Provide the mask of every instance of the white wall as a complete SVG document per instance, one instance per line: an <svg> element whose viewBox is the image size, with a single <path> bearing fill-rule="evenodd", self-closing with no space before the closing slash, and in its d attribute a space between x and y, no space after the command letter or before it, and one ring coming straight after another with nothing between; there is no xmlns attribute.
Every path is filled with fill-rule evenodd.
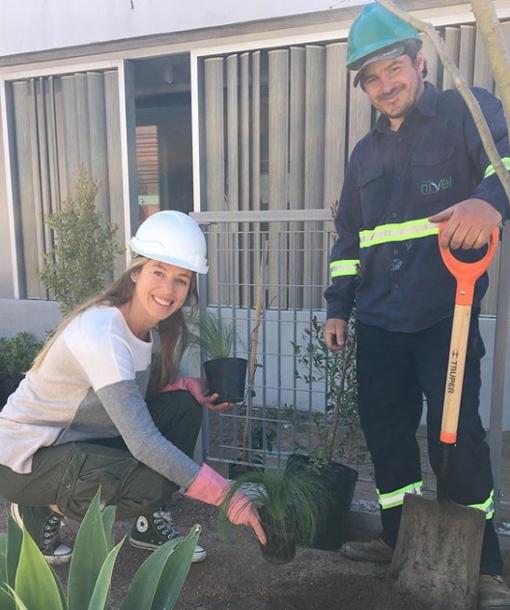
<svg viewBox="0 0 510 610"><path fill-rule="evenodd" d="M258 0L247 2L236 0L192 0L185 2L174 0L22 0L18 2L3 0L0 4L0 55L6 55L142 36L150 34L169 33L214 26L328 10L332 6L340 8L364 4L367 0Z"/></svg>

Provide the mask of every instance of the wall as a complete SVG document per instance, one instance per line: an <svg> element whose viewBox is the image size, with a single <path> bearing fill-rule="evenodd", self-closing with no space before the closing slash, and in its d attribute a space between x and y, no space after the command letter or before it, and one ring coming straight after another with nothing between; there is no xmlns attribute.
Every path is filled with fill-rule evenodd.
<svg viewBox="0 0 510 610"><path fill-rule="evenodd" d="M240 22L301 14L328 10L332 4L339 8L364 4L367 0L342 0L338 3L331 0L260 0L254 2L240 2L236 0L222 0L207 3L202 0L194 0L185 3L172 0L90 0L86 2L74 0L25 0L21 2L3 2L0 11L0 56L63 47L169 32L177 32L205 27L211 27Z"/></svg>

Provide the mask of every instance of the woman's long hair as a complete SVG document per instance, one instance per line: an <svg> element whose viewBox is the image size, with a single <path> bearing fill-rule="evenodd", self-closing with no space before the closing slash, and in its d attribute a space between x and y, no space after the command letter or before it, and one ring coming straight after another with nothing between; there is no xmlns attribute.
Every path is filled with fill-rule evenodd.
<svg viewBox="0 0 510 610"><path fill-rule="evenodd" d="M150 259L140 256L136 256L124 273L104 290L78 306L63 319L50 336L43 347L34 360L31 370L39 368L47 354L55 342L69 324L79 315L91 307L100 305L116 307L120 307L130 301L134 293L135 282L133 282L132 275L138 273L141 269ZM156 329L159 333L161 350L159 384L159 389L175 379L188 339L188 331L183 311L180 309L169 317L159 322ZM196 273L193 273L189 290L185 305L194 305L197 300L197 288Z"/></svg>

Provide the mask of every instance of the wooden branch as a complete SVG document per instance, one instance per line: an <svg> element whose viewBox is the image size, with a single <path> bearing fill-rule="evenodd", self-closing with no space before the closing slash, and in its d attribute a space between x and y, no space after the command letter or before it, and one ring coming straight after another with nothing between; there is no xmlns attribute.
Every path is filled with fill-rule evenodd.
<svg viewBox="0 0 510 610"><path fill-rule="evenodd" d="M492 135L477 100L461 75L457 67L449 55L446 46L432 24L422 21L396 6L391 0L377 0L381 5L400 18L428 36L434 45L444 66L450 74L456 87L463 98L472 116L488 158L501 182L507 197L507 202L510 208L510 174L503 165L493 140ZM505 67L501 69L507 73L510 79L510 65L507 61ZM503 64L504 57L499 56L497 60ZM484 0L480 0L480 4L488 4ZM505 106L507 118L510 113Z"/></svg>
<svg viewBox="0 0 510 610"><path fill-rule="evenodd" d="M259 339L259 331L262 320L262 315L264 308L264 270L267 263L267 259L268 245L265 241L261 254L259 275L257 285L256 298L255 321L251 334L248 368L248 392L251 392L254 383L257 366L257 358ZM241 459L248 462L249 432L249 426L251 414L251 399L246 400L246 411L243 428L242 443Z"/></svg>
<svg viewBox="0 0 510 610"><path fill-rule="evenodd" d="M477 26L484 41L486 49L488 54L492 72L498 89L498 95L502 100L505 113L508 133L510 133L510 57L504 37L501 25L499 21L492 1L488 0L471 0L472 10L477 22Z"/></svg>

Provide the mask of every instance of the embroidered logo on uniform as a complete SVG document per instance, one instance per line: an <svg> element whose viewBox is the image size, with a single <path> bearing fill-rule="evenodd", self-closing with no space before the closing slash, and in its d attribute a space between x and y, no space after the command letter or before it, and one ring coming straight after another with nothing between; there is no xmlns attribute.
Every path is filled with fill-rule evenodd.
<svg viewBox="0 0 510 610"><path fill-rule="evenodd" d="M452 176L448 176L440 179L437 183L431 180L427 180L423 181L420 185L420 191L422 195L427 195L431 194L436 193L442 190L446 190L452 187Z"/></svg>

